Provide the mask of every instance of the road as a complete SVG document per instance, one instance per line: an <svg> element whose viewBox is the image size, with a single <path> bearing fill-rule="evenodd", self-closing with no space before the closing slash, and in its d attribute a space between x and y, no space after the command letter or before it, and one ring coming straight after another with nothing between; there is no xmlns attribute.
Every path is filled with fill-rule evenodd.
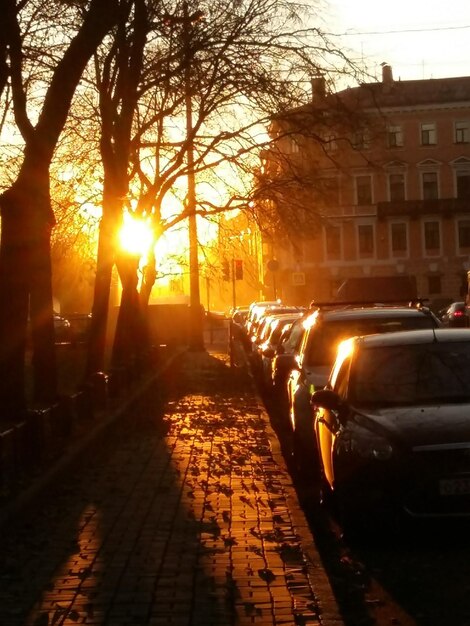
<svg viewBox="0 0 470 626"><path fill-rule="evenodd" d="M429 520L407 523L392 534L388 531L352 543L343 533L332 511L317 503L314 488L297 478L296 483L298 495L321 555L343 617L347 626L388 626L395 624L402 626L470 626L470 525L468 520ZM283 439L274 410L265 399L265 404L279 438ZM286 461L291 473L295 475L289 455L285 449Z"/></svg>

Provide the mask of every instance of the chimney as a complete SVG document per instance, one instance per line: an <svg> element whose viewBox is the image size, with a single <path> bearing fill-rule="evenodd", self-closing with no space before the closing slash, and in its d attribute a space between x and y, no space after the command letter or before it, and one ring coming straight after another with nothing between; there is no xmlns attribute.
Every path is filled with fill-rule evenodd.
<svg viewBox="0 0 470 626"><path fill-rule="evenodd" d="M325 97L326 93L326 82L324 76L317 76L311 78L312 101L316 101L321 100Z"/></svg>
<svg viewBox="0 0 470 626"><path fill-rule="evenodd" d="M393 77L392 68L389 64L385 62L381 64L382 68L382 81L384 85L391 85L393 82Z"/></svg>

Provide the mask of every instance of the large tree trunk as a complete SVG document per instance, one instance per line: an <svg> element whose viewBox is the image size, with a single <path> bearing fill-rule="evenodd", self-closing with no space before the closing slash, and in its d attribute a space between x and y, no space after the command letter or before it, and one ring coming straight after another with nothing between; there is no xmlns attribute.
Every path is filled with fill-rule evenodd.
<svg viewBox="0 0 470 626"><path fill-rule="evenodd" d="M20 27L16 9L8 14L10 21L8 31L1 31L8 43L11 65L15 118L25 139L24 160L17 180L0 198L2 225L0 250L0 419L15 419L26 410L25 381L25 358L28 315L30 311L34 351L35 393L39 400L51 400L56 392L56 366L55 362L50 249L50 231L54 222L50 204L49 168L57 142L64 126L75 90L88 61L115 22L120 0L91 0L81 27L56 66L35 128L27 117L26 100L22 82ZM131 0L124 5L130 6Z"/></svg>
<svg viewBox="0 0 470 626"><path fill-rule="evenodd" d="M103 216L100 224L96 274L87 359L86 374L88 376L105 368L108 316L109 310L112 273L115 260L115 239L122 220L122 200L105 190L103 200Z"/></svg>
<svg viewBox="0 0 470 626"><path fill-rule="evenodd" d="M117 258L117 265L122 285L122 292L113 347L112 362L115 367L141 360L145 349L145 338L143 322L141 313L139 296L137 288L138 282L137 272L139 259L125 254L120 254Z"/></svg>
<svg viewBox="0 0 470 626"><path fill-rule="evenodd" d="M26 408L25 377L25 356L29 318L33 351L34 399L40 401L52 400L56 394L57 386L52 307L52 285L50 250L50 233L53 222L53 217L49 201L48 172L24 167L21 175L16 182L1 198L2 222L0 253L0 291L2 302L0 309L0 419L16 419L23 414Z"/></svg>

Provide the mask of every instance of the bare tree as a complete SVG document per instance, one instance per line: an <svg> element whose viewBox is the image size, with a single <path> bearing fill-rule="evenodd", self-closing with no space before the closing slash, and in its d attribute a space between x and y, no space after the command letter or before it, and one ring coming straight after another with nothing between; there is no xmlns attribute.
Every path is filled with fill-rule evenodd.
<svg viewBox="0 0 470 626"><path fill-rule="evenodd" d="M138 200L132 211L152 218L156 236L188 218L191 212L186 197L181 197L181 210L170 216L161 211L165 197L174 190L179 180L194 176L201 187L225 185L225 193L217 199L209 195L197 194L196 213L208 219L215 219L222 213L235 209L251 210L252 201L260 192L251 183L261 151L273 142L266 132L273 116L303 105L309 100L311 77L320 73L331 78L353 70L341 51L330 44L319 28L311 26L320 20L316 12L308 14L304 5L284 0L174 0L140 0L128 14L123 7L116 15L119 25L104 52L95 59L96 88L99 100L100 144L103 172L103 204L88 372L103 368L107 315L112 266L118 265L124 290L122 311L132 310L134 322L138 317L136 262L119 254L114 242L124 208L130 209L129 199L132 195ZM156 273L153 264L148 263L140 292L140 306L147 304ZM140 342L129 336L116 350L124 359ZM81 90L82 104L88 99L93 115L93 99L88 85ZM245 178L245 186L227 183L241 175ZM123 328L132 328L134 324L124 323ZM143 329L137 324L136 333Z"/></svg>
<svg viewBox="0 0 470 626"><path fill-rule="evenodd" d="M7 46L2 58L7 64L12 94L15 121L24 141L23 159L16 179L0 198L2 224L0 248L0 294L2 305L0 309L0 406L2 419L9 419L25 410L24 378L26 334L29 315L31 320L36 399L50 400L56 395L56 375L51 277L50 240L54 219L50 198L49 169L76 87L91 56L114 24L116 14L122 3L118 0L91 0L87 2L46 2L2 0L4 25L2 35ZM38 55L28 59L25 50L25 41L28 37L36 43ZM42 82L42 90L34 92L27 77L34 83ZM31 31L34 22L37 29ZM33 101L35 108L30 110Z"/></svg>
<svg viewBox="0 0 470 626"><path fill-rule="evenodd" d="M178 180L194 175L199 183L218 186L223 181L225 195L215 200L201 193L197 198L197 214L208 219L234 209L251 210L253 199L260 196L260 177L256 186L252 183L260 153L275 141L265 132L274 117L304 106L311 98L311 77L321 75L324 81L355 70L339 49L333 47L319 29L312 26L317 16L307 14L302 5L281 0L221 1L167 3L167 12L154 38L148 43L152 64L146 66L139 103L137 132L134 140L133 167L140 189L138 212L153 216L155 233L160 233L189 217L190 209L185 198L181 199L182 211L169 217L161 212L165 196L173 190ZM156 272L149 272L149 282L144 274L142 297L147 299ZM251 182L246 187L229 184L229 171ZM188 128L188 99L192 124Z"/></svg>

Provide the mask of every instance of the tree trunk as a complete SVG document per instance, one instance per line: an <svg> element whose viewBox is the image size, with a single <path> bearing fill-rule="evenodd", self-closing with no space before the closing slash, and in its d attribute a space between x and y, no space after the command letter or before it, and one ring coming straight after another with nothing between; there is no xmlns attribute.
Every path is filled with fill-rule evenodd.
<svg viewBox="0 0 470 626"><path fill-rule="evenodd" d="M149 314L149 301L152 289L155 283L157 275L156 266L156 261L153 249L148 256L147 264L144 268L142 282L139 295L139 304L140 308L143 338L144 345L146 349L150 349L151 345L151 338Z"/></svg>
<svg viewBox="0 0 470 626"><path fill-rule="evenodd" d="M117 257L117 265L122 285L122 293L113 347L112 362L114 366L119 366L139 360L142 356L144 338L139 296L137 289L138 280L137 276L138 264L138 258L122 254Z"/></svg>
<svg viewBox="0 0 470 626"><path fill-rule="evenodd" d="M110 208L108 201L104 198L103 205L103 216L100 224L96 274L88 348L86 374L88 376L95 372L102 371L105 367L108 316L110 299L110 293L115 251L114 239L119 227L121 217L121 202L116 209Z"/></svg>
<svg viewBox="0 0 470 626"><path fill-rule="evenodd" d="M2 302L0 310L0 419L5 420L15 420L23 415L27 402L25 384L25 361L29 316L33 349L34 399L39 401L55 399L57 384L52 307L52 285L50 250L50 234L53 218L49 203L48 172L29 172L25 167L16 183L1 196L2 224L0 254L0 291Z"/></svg>
<svg viewBox="0 0 470 626"><path fill-rule="evenodd" d="M22 85L17 84L13 93L15 117L25 140L24 159L17 180L0 198L2 225L0 248L0 419L5 420L15 419L23 414L26 408L25 377L25 365L28 311L31 315L36 400L53 400L57 388L52 307L52 290L50 248L50 232L55 220L50 206L49 167L61 132L64 126L75 90L88 61L116 20L119 0L91 0L82 24L55 68L34 128L27 116L25 96ZM15 36L20 32L18 8L11 30L1 33L9 41L5 50L10 50L10 68L16 79L21 77L21 55L18 51Z"/></svg>

